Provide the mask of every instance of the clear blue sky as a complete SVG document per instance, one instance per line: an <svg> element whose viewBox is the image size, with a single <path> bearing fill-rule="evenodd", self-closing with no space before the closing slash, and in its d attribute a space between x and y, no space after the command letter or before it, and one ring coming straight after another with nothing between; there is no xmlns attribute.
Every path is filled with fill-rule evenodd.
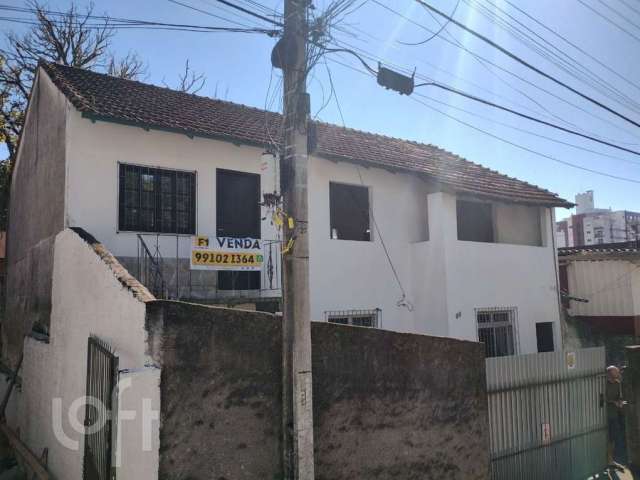
<svg viewBox="0 0 640 480"><path fill-rule="evenodd" d="M430 34L379 6L372 0L343 21L341 27L351 33L335 30L335 37L381 58L466 91L555 122L568 121L583 129L633 149L640 149L640 130L544 79L452 25L437 38L418 46L404 46L397 42L418 42ZM543 187L572 200L576 193L593 188L597 206L640 211L640 185L595 175L522 151L463 125L415 101L380 88L374 79L329 61L329 67L346 126L434 144L484 165ZM187 57L194 69L208 77L202 93L257 107L279 108L280 91L272 104L266 100L268 89L278 85L279 71L271 71L270 52L275 40L265 36L235 33L213 34L182 32L119 30L112 47L118 55L133 50L148 62L147 82L174 84ZM625 14L620 18L596 0L582 0L610 16L632 34L625 34L575 0L511 0L517 5L594 56L631 83L627 83L520 15L504 0L491 0L633 99L640 99L640 6L635 0L624 0L639 12L631 11L622 0L606 0L606 4ZM526 147L584 167L640 181L640 156L625 153L546 128L428 86L419 92L450 105L430 104L471 124ZM640 114L630 110L627 103L604 97L579 79L573 78L490 22L464 0L460 1L455 18L498 42L535 65L639 121ZM121 17L169 22L228 26L228 23L163 0L97 0L95 12ZM441 40L453 37L471 50L581 108L585 113L497 69L485 67L468 53ZM317 112L331 89L325 64L317 66L308 86L312 96L312 112ZM379 0L430 29L438 29L435 21L413 0ZM214 0L183 0L193 6L252 26L267 25L224 7ZM570 148L494 123L490 119L617 157L613 158ZM323 121L342 123L334 100L318 114ZM449 13L455 8L456 0L428 0L435 6ZM333 54L332 58L361 69L356 58ZM51 0L50 7L63 10L71 3L66 0ZM264 4L282 11L282 0L260 0ZM488 118L482 119L452 108L462 108ZM321 11L329 0L315 0L316 7ZM487 5L484 0L467 0L472 4ZM20 28L3 22L3 30ZM9 4L23 6L23 2L12 0ZM560 218L569 213L565 210L557 212Z"/></svg>

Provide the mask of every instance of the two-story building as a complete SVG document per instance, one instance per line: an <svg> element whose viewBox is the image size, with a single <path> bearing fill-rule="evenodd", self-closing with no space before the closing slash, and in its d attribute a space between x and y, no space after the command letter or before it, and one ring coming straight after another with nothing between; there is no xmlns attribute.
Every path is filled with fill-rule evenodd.
<svg viewBox="0 0 640 480"><path fill-rule="evenodd" d="M36 78L13 175L8 246L8 320L3 326L5 352L15 355L21 348L22 337L33 330L48 334L51 303L53 237L67 227L80 227L94 236L151 290L170 297L205 302L249 301L261 308L278 309L267 302L279 299L281 236L262 203L261 191L269 191L264 170L266 152L278 147L281 122L279 114L59 65L41 64ZM483 341L489 355L505 355L553 349L560 346L558 274L555 249L553 208L571 205L551 192L481 166L434 146L313 121L309 167L309 219L311 312L313 321L327 321ZM203 272L189 269L191 241L197 235L263 238L265 261L262 272Z"/></svg>

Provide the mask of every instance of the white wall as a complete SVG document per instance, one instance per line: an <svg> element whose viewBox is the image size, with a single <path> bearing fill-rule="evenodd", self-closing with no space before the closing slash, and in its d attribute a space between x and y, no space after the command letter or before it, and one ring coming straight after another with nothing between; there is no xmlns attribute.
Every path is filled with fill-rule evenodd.
<svg viewBox="0 0 640 480"><path fill-rule="evenodd" d="M157 131L104 122L93 123L83 118L76 110L68 116L68 153L67 226L81 226L104 244L117 256L137 256L137 235L132 232L118 232L118 162L124 163L184 170L196 172L197 191L196 208L196 229L199 234L215 236L216 210L215 186L216 182L216 168L235 170L260 174L260 162L263 149L245 146L239 147L227 142L222 142ZM176 236L160 236L161 253L167 258L176 257ZM190 236L183 236L179 241L180 257L189 258ZM275 232L269 219L262 222L262 238L275 239Z"/></svg>
<svg viewBox="0 0 640 480"><path fill-rule="evenodd" d="M425 185L402 174L392 174L384 170L359 167L362 183L370 188L371 210L378 226L378 232L371 220L372 242L330 239L329 194L329 184L333 181L361 185L357 167L353 164L344 162L337 163L312 157L309 170L310 188L310 245L311 311L313 320L323 320L325 311L355 309L382 309L382 328L406 332L416 331L412 313L407 309L396 305L402 294L381 245L383 239L404 289L411 296L410 244L421 236L419 218L424 218L427 190Z"/></svg>
<svg viewBox="0 0 640 480"><path fill-rule="evenodd" d="M130 387L121 392L119 417L124 418L124 409L139 411L136 419L121 422L121 439L122 465L119 478L147 480L157 479L159 437L159 424L154 423L151 433L151 450L145 452L140 438L142 434L142 398L148 398L153 408L159 410L159 370L145 367L151 361L145 354L145 305L118 281L114 274L93 250L74 232L66 230L56 236L55 245L50 343L46 344L30 338L25 339L24 360L22 374L23 384L20 399L22 411L18 418L22 437L33 451L39 455L46 446L49 450L48 465L55 478L77 480L82 479L83 434L72 429L67 415L73 401L86 395L87 339L92 333L111 345L119 358L119 368L133 370ZM78 442L77 449L63 444L56 435L53 425L56 419L60 419L63 431L70 442ZM53 399L60 399L63 413L62 420L53 410ZM84 409L80 409L78 421L83 422Z"/></svg>
<svg viewBox="0 0 640 480"><path fill-rule="evenodd" d="M519 330L525 339L520 342L524 352L535 351L535 321L557 321L558 313L552 232L547 224L551 210L504 204L496 206L499 240L520 243L534 243L541 229L545 247L458 242L454 195L433 192L424 182L409 175L373 168L358 168L353 164L312 157L309 166L311 313L313 320L323 320L326 311L381 308L382 328L405 332L414 332L477 339L474 308L497 306L518 306ZM136 255L135 234L117 232L117 162L121 162L197 171L197 233L215 234L215 168L221 168L258 173L262 149L223 142L102 122L93 123L76 113L69 116L68 224L81 226L93 234L117 255ZM331 181L369 186L372 211L413 311L397 305L402 295L384 251L379 233L372 222L372 242L330 240L329 209L329 185ZM429 216L429 241L424 241L424 222L427 195ZM163 256L175 256L175 237L164 246ZM263 238L276 238L267 220L263 225ZM189 239L183 238L180 255L187 257ZM544 217L541 225L535 224L536 214Z"/></svg>
<svg viewBox="0 0 640 480"><path fill-rule="evenodd" d="M449 336L477 341L475 308L517 307L517 328L519 339L519 353L533 353L537 351L535 322L554 322L555 346L560 347L559 311L555 265L555 253L552 239L553 229L550 209L546 209L541 227L545 247L464 241L457 241L456 199L453 195L442 193L442 215L445 243L447 293Z"/></svg>
<svg viewBox="0 0 640 480"><path fill-rule="evenodd" d="M639 265L620 259L615 260L581 261L575 261L568 264L567 271L570 294L575 297L589 299L588 303L574 301L570 302L570 314L580 316L623 316L640 315L640 302L633 301L636 299L640 300L640 272Z"/></svg>

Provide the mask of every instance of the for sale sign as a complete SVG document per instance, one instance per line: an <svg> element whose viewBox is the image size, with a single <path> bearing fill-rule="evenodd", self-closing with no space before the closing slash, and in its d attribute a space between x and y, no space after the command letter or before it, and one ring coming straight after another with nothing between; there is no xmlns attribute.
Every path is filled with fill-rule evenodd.
<svg viewBox="0 0 640 480"><path fill-rule="evenodd" d="M259 271L262 267L263 260L261 240L252 238L217 237L197 236L192 238L190 266L195 270L220 270L243 271Z"/></svg>

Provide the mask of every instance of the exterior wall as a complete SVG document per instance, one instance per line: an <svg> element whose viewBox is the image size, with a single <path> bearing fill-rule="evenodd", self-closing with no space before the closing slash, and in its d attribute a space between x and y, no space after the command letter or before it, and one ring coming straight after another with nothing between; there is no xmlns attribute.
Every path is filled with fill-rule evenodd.
<svg viewBox="0 0 640 480"><path fill-rule="evenodd" d="M432 332L403 307L398 307L397 303L402 295L383 249L381 235L386 245L393 263L405 290L411 296L411 264L410 249L420 237L420 233L428 192L426 185L403 174L394 174L378 169L357 168L354 164L343 162L337 163L312 157L309 172L310 186L309 215L311 313L314 320L323 320L325 311L380 308L382 312L381 328L404 332ZM329 196L329 182L334 181L357 185L361 184L358 169L362 178L362 183L370 188L370 211L378 227L371 220L372 242L359 241L335 240L330 238ZM431 316L432 321L439 321Z"/></svg>
<svg viewBox="0 0 640 480"><path fill-rule="evenodd" d="M116 256L133 257L137 256L137 240L135 232L118 232L118 163L125 163L190 171L196 171L197 192L196 205L196 230L198 234L216 236L216 169L220 168L260 174L261 148L246 146L237 146L231 143L156 131L106 122L93 123L75 111L69 115L68 138L69 187L67 191L67 222L69 226L78 226L90 232L102 241ZM159 248L165 258L176 258L176 235L160 235ZM180 257L189 258L190 236L181 236L178 247ZM262 238L275 239L275 230L270 224L270 218L262 221ZM155 235L149 235L151 246L155 247ZM101 179L96 182L88 179Z"/></svg>
<svg viewBox="0 0 640 480"><path fill-rule="evenodd" d="M518 354L535 353L537 349L535 322L554 322L555 348L561 347L557 278L555 268L555 249L553 245L552 213L550 209L543 210L541 225L544 246L538 247L506 244L457 241L456 206L455 196L447 194L442 194L443 214L441 218L445 245L445 251L449 337L477 340L477 326L475 310L479 308L508 307L517 307Z"/></svg>
<svg viewBox="0 0 640 480"><path fill-rule="evenodd" d="M64 95L58 91L46 75L37 75L31 96L25 124L13 173L10 196L10 218L7 236L7 318L3 326L3 353L14 364L22 348L23 337L37 324L40 330L47 330L49 326L53 247L53 239L64 227L65 152L66 114L69 107Z"/></svg>
<svg viewBox="0 0 640 480"><path fill-rule="evenodd" d="M485 381L484 349L481 344L427 336L402 334L328 324L314 324L312 328L314 409L316 476L318 480L449 478L460 480L479 480L488 478L489 451L488 410Z"/></svg>
<svg viewBox="0 0 640 480"><path fill-rule="evenodd" d="M457 241L455 195L437 192L422 181L409 175L311 157L309 169L310 252L311 315L313 320L323 321L327 311L381 309L381 328L390 330L477 339L474 308L493 306L517 307L521 334L528 337L520 342L524 352L535 351L535 321L558 321L558 309L556 297L553 244L549 227L550 209L495 203L497 240L510 243L484 244ZM69 160L68 223L94 232L119 258L136 256L137 242L134 232L117 232L118 162L197 171L197 233L215 235L215 168L221 168L258 173L262 149L218 141L103 122L92 123L75 112L69 116ZM372 241L367 242L330 239L329 183L333 181L370 187ZM165 258L176 257L176 236L158 236L158 245ZM405 292L406 306L398 306L402 293L384 252L382 237ZM179 240L178 250L181 257L188 257L190 239L186 237ZM263 238L276 238L273 228L267 219L263 223ZM428 238L425 234L425 213L428 208Z"/></svg>
<svg viewBox="0 0 640 480"><path fill-rule="evenodd" d="M282 337L280 320L268 314L173 302L159 302L150 304L147 326L149 334L149 351L161 368L160 457L159 478L166 479L269 479L282 478L281 446L282 382Z"/></svg>
<svg viewBox="0 0 640 480"><path fill-rule="evenodd" d="M129 371L121 373L119 398L120 410L118 416L123 419L118 428L121 440L119 478L157 479L158 451L158 423L149 430L150 449L145 451L141 438L143 428L141 412L143 399L148 399L155 410L159 410L159 371L153 367L145 368L151 361L145 354L145 305L143 300L152 298L141 285L137 293L116 277L118 265L108 265L105 261L109 256L98 252L76 233L68 229L56 235L54 248L51 326L49 344L29 337L25 341L25 353L22 370L22 392L19 397L20 413L10 422L20 429L21 437L35 453L48 448L48 466L53 476L70 480L81 480L84 453L83 434L73 429L69 420L72 403L86 394L87 340L92 333L111 345L119 358L120 369ZM84 408L79 408L76 418L81 425L84 418ZM126 410L136 412L136 418L128 420ZM57 413L54 407L56 401L60 401L61 411ZM56 433L56 422L65 434ZM121 277L127 274L120 270ZM66 444L60 440L66 437Z"/></svg>
<svg viewBox="0 0 640 480"><path fill-rule="evenodd" d="M312 328L315 453L315 476L318 480L439 478L448 476L462 480L483 480L488 478L489 456L488 419L483 347L479 344L448 339L313 322ZM280 443L282 433L281 410L281 321L273 315L165 301L153 303L148 312L149 350L162 369L161 383L160 478L221 479L282 478Z"/></svg>
<svg viewBox="0 0 640 480"><path fill-rule="evenodd" d="M542 238L541 217L541 208L522 205L505 204L497 203L494 208L497 238L496 239L498 243L502 243L519 245L542 246L544 240L548 240Z"/></svg>

